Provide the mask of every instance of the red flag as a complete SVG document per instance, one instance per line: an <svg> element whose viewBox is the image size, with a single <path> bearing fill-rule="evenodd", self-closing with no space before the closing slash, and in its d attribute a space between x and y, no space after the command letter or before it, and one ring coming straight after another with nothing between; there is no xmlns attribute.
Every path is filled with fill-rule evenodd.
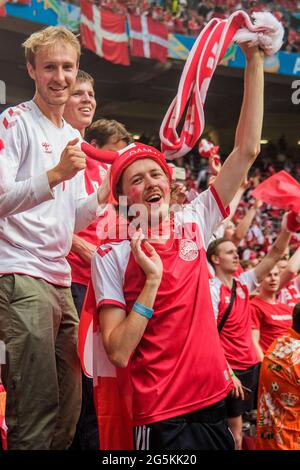
<svg viewBox="0 0 300 470"><path fill-rule="evenodd" d="M7 428L5 420L5 416L6 398L6 393L3 385L1 383L0 386L0 439L2 443L2 448L7 451Z"/></svg>
<svg viewBox="0 0 300 470"><path fill-rule="evenodd" d="M162 23L144 15L140 16L133 15L129 15L129 26L130 44L131 54L135 56L158 60L162 62L166 62L168 49L168 31L166 25Z"/></svg>
<svg viewBox="0 0 300 470"><path fill-rule="evenodd" d="M133 443L131 401L132 399L130 382L127 369L118 369L111 364L108 359L103 346L99 325L94 292L92 285L90 283L87 293L81 315L79 327L78 348L79 355L83 371L89 377L93 377L94 387L94 398L100 438L101 450L133 450Z"/></svg>
<svg viewBox="0 0 300 470"><path fill-rule="evenodd" d="M5 4L6 4L8 0L0 0L0 17L6 17L7 15Z"/></svg>
<svg viewBox="0 0 300 470"><path fill-rule="evenodd" d="M300 184L292 177L284 171L280 171L265 180L253 191L252 196L279 209L289 210L300 213Z"/></svg>
<svg viewBox="0 0 300 470"><path fill-rule="evenodd" d="M126 32L126 17L123 15L119 15L103 9L89 1L81 0L81 18L80 22L81 34L81 38L83 46L107 60L116 64L129 65L128 40L128 36Z"/></svg>

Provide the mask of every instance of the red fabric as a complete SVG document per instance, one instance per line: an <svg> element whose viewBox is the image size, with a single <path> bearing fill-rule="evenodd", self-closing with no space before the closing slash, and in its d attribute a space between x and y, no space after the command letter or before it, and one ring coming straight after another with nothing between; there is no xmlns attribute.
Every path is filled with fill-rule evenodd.
<svg viewBox="0 0 300 470"><path fill-rule="evenodd" d="M6 17L7 15L5 6L1 7L0 8L0 17Z"/></svg>
<svg viewBox="0 0 300 470"><path fill-rule="evenodd" d="M111 167L110 180L111 187L114 197L117 201L117 194L116 192L117 184L124 170L136 160L142 158L148 158L152 159L158 163L162 168L168 177L171 183L172 179L172 173L170 168L165 159L164 155L153 147L140 143L135 143L128 146L124 149L118 152L119 156L113 163Z"/></svg>
<svg viewBox="0 0 300 470"><path fill-rule="evenodd" d="M78 351L83 371L89 377L94 377L94 395L95 407L98 423L101 447L101 450L133 450L131 390L127 369L116 369L108 360L104 351L101 338L94 291L91 283L88 288L80 319L78 342ZM94 362L94 357L98 360ZM88 355L87 351L92 354Z"/></svg>
<svg viewBox="0 0 300 470"><path fill-rule="evenodd" d="M177 158L186 154L195 146L203 131L205 125L204 110L204 105L208 88L213 74L217 66L222 59L237 30L242 27L246 27L251 31L258 31L251 22L249 17L244 11L237 11L230 16L227 20L222 20L215 18L210 21L201 32L196 41L190 53L185 65L180 81L177 95L171 104L165 116L160 129L160 135L162 152L169 158ZM179 137L177 131L177 127L182 123L182 119L185 114L184 123ZM260 31L265 28L259 28Z"/></svg>
<svg viewBox="0 0 300 470"><path fill-rule="evenodd" d="M3 385L1 383L0 386L0 437L2 444L2 448L7 451L7 427L5 421L5 417L6 397L6 392Z"/></svg>
<svg viewBox="0 0 300 470"><path fill-rule="evenodd" d="M102 9L98 6L86 0L81 0L81 18L80 22L81 36L83 46L107 60L116 64L129 65L128 38L126 31L126 17L123 15L119 15L110 11Z"/></svg>
<svg viewBox="0 0 300 470"><path fill-rule="evenodd" d="M253 191L252 196L263 201L264 202L280 209L290 210L300 214L300 185L294 178L284 171L280 171L265 180Z"/></svg>
<svg viewBox="0 0 300 470"><path fill-rule="evenodd" d="M113 222L116 222L116 214L113 208L108 208L102 216L94 220L90 225L80 232L76 234L88 242L98 246L104 237L104 231L108 223L108 218L112 211L114 216ZM85 171L85 186L88 195L92 194L102 183L103 178L107 170L107 165L97 162L91 158L87 158L87 165ZM72 276L72 282L80 283L87 286L90 279L90 263L81 258L77 253L71 251L67 257L67 260L71 266Z"/></svg>
<svg viewBox="0 0 300 470"><path fill-rule="evenodd" d="M190 213L193 220L181 224L178 219L171 236L165 244L152 243L161 258L164 268L164 274L155 299L153 316L149 322L140 342L130 359L130 371L134 394L133 400L134 424L141 425L162 420L209 406L227 396L232 386L217 332L213 314L207 279L208 273L205 250L203 244L207 245L212 228L221 218L219 208L214 199L211 191L206 191L194 202ZM126 304L126 313L130 312L133 304L139 296L145 281L145 275L133 258L128 239L123 242L105 245L113 249L102 256L96 255L93 260L92 278L98 303L108 298Z"/></svg>
<svg viewBox="0 0 300 470"><path fill-rule="evenodd" d="M298 214L295 212L292 211L288 213L287 218L287 229L292 232L296 232L300 230L300 223L299 214Z"/></svg>
<svg viewBox="0 0 300 470"><path fill-rule="evenodd" d="M168 30L166 25L159 21L155 21L150 17L144 16L129 15L129 27L130 45L131 55L134 56L158 60L162 62L166 62L168 49Z"/></svg>
<svg viewBox="0 0 300 470"><path fill-rule="evenodd" d="M155 301L154 308L155 312L139 344L138 352L133 355L131 364L133 388L137 392L134 396L134 424L141 425L174 417L176 410L180 414L209 406L225 397L229 393L231 386L226 379L226 364L220 349L219 338L215 336L212 330L214 319L212 314L199 315L200 307L207 313L210 308L210 296L208 288L206 254L203 248L199 250L199 256L193 261L184 261L178 255L183 240L168 240L165 245L152 243L160 256L164 265L164 273L173 273L172 276L163 276ZM139 294L144 283L145 276L131 254L124 278L124 293L128 312ZM201 383L201 387L191 385L195 376L199 379L206 377ZM164 379L169 371L168 377L172 376L171 385ZM162 347L164 351L160 362L159 357ZM187 224L185 230L188 236L189 229ZM170 336L170 329L174 330L174 335ZM195 372L200 366L202 373Z"/></svg>
<svg viewBox="0 0 300 470"><path fill-rule="evenodd" d="M264 353L265 353L273 341L278 337L286 333L292 322L292 308L284 304L278 302L275 304L269 304L257 296L250 301L250 312L252 323L252 328L260 330L260 338L259 343Z"/></svg>

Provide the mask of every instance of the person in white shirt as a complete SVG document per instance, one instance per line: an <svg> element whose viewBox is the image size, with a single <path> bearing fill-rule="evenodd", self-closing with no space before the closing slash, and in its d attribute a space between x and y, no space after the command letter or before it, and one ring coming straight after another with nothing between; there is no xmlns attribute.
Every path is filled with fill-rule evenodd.
<svg viewBox="0 0 300 470"><path fill-rule="evenodd" d="M67 449L72 441L81 406L81 380L80 367L77 355L77 336L78 318L69 288L71 281L70 268L65 258L71 247L73 233L89 225L100 213L108 197L108 186L105 182L95 193L87 196L84 184L85 155L79 147L81 137L79 132L71 127L63 118L64 106L70 95L75 82L79 64L80 46L76 37L63 27L49 27L31 35L24 43L28 73L35 82L36 90L32 100L6 110L0 117L0 138L5 145L0 154L0 254L1 258L0 275L0 339L6 344L6 365L1 376L7 392L6 418L8 427L8 449Z"/></svg>

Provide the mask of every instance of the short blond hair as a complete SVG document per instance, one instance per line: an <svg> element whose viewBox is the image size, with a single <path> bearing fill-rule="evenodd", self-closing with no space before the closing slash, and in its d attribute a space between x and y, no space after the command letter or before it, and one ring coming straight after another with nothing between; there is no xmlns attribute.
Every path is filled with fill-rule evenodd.
<svg viewBox="0 0 300 470"><path fill-rule="evenodd" d="M83 83L90 82L93 88L94 86L94 78L88 73L80 69L79 69L77 73L76 80L77 83Z"/></svg>
<svg viewBox="0 0 300 470"><path fill-rule="evenodd" d="M81 51L81 47L79 41L75 35L69 30L62 26L49 26L30 35L28 39L22 44L25 50L25 54L26 62L31 64L35 68L35 57L37 52L39 48L47 46L53 45L59 41L68 43L73 46L77 53L77 62L79 62Z"/></svg>

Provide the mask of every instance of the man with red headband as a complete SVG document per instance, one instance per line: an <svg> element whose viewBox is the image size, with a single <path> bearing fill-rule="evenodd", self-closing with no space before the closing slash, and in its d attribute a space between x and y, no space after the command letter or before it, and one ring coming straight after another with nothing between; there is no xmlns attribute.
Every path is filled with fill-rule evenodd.
<svg viewBox="0 0 300 470"><path fill-rule="evenodd" d="M163 155L154 148L141 144L132 144L119 152L111 168L111 188L114 199L119 200L118 210L123 212L128 209L128 237L101 245L92 261L92 280L105 350L110 361L118 368L128 367L133 391L133 423L135 427L135 444L137 449L195 449L234 449L234 440L227 426L225 400L233 386L216 328L210 296L206 258L206 248L216 227L228 213L227 208L259 151L263 110L263 54L256 48L244 48L247 59L244 100L236 134L235 147L212 186L181 211L169 213L171 173Z"/></svg>

